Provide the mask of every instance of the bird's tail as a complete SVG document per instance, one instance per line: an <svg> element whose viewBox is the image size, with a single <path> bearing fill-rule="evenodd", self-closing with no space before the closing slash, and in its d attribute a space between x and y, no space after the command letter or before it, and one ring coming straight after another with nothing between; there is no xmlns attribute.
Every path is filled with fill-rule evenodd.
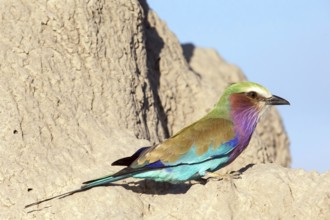
<svg viewBox="0 0 330 220"><path fill-rule="evenodd" d="M90 189L97 186L105 185L109 183L127 178L131 176L131 174L126 174L118 175L118 173L117 173L110 175L100 178L84 182L81 188L71 191L58 195L39 201L26 205L25 208L26 208L37 205L43 203L47 201L54 200L52 199L58 198L60 199L74 194L80 192Z"/></svg>

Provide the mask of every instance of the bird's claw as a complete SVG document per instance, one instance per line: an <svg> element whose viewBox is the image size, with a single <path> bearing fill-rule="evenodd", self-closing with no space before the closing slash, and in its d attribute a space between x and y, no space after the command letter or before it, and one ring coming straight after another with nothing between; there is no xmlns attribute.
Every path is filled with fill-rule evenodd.
<svg viewBox="0 0 330 220"><path fill-rule="evenodd" d="M242 177L241 176L241 172L237 171L233 171L229 173L228 176L229 176L233 179L241 179Z"/></svg>

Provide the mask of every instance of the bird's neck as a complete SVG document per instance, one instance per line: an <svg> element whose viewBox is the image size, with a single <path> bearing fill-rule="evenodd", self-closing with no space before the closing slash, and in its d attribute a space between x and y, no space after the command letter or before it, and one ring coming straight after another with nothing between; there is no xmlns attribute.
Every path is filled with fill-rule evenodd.
<svg viewBox="0 0 330 220"><path fill-rule="evenodd" d="M240 94L234 94L229 97L230 113L237 140L237 149L235 150L235 154L240 154L247 146L256 127L258 121L259 113L259 108L246 97Z"/></svg>

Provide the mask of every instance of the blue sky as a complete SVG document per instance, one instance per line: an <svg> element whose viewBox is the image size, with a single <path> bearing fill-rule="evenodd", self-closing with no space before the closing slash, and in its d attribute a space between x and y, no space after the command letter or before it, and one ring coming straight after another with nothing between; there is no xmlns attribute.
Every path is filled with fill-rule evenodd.
<svg viewBox="0 0 330 220"><path fill-rule="evenodd" d="M285 126L290 138L292 158L292 167L323 172L330 170L330 145L329 141L330 134L330 1L324 0L316 0L312 1L300 0L285 1L281 0L244 0L234 1L212 0L207 1L187 0L176 1L172 0L163 1L157 0L148 0L149 5L167 24L179 39L181 43L192 43L199 47L215 48L223 58L241 68L250 81L255 81L267 87L275 94L285 98L291 102L291 106L282 106L278 108L281 113Z"/></svg>

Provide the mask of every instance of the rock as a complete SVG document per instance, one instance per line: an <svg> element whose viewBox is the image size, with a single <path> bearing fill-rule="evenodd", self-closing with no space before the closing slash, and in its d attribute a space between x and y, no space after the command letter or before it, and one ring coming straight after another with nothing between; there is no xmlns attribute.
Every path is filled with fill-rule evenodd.
<svg viewBox="0 0 330 220"><path fill-rule="evenodd" d="M213 50L196 48L192 45L181 46L176 37L148 6L145 1L130 0L122 1L55 1L41 2L32 0L23 2L17 1L2 1L1 14L0 47L1 69L0 92L0 219L152 219L164 217L174 219L222 217L220 219L265 216L283 218L294 216L298 217L315 216L321 218L329 216L329 174L308 173L281 167L274 164L256 165L244 172L241 179L230 181L211 181L205 185L188 183L175 185L130 179L108 187L99 187L61 199L53 200L28 209L23 206L35 201L80 187L81 182L114 172L119 169L111 166L113 160L130 154L140 147L160 142L207 112L216 101L227 84L246 79L238 68L223 61ZM288 139L278 113L274 110L260 125L247 151L224 171L242 169L252 163L273 162L287 167L290 163Z"/></svg>

